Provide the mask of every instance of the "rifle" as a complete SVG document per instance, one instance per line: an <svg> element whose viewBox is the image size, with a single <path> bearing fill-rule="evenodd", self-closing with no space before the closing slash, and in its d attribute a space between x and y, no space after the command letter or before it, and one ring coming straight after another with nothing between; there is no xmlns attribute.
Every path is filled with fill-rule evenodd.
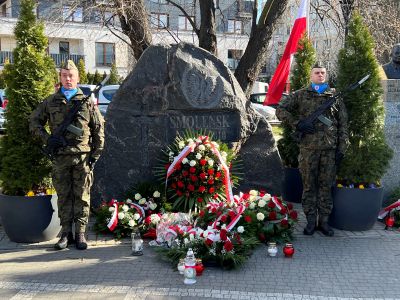
<svg viewBox="0 0 400 300"><path fill-rule="evenodd" d="M305 119L307 121L313 123L317 120L321 121L323 123L328 126L332 126L332 121L324 116L323 117L323 113L328 109L334 104L335 104L338 99L342 97L346 94L356 89L370 77L370 74L368 74L357 82L350 85L344 90L332 96ZM302 139L304 133L297 130L293 134L293 139L298 142Z"/></svg>
<svg viewBox="0 0 400 300"><path fill-rule="evenodd" d="M43 151L48 157L52 159L58 152L62 148L68 146L68 141L64 138L67 131L72 133L79 137L83 135L83 130L71 124L74 120L76 115L82 106L85 101L90 100L91 95L98 92L101 88L110 78L110 74L108 74L105 79L92 90L90 91L89 95L85 96L81 101L75 101L73 107L69 111L62 123L57 127L51 135L51 137L55 137L59 139L60 143L57 147L46 145L43 150Z"/></svg>

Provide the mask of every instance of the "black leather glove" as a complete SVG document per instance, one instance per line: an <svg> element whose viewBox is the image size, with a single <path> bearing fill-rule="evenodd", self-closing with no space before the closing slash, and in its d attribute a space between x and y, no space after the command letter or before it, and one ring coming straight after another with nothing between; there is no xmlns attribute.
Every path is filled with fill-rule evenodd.
<svg viewBox="0 0 400 300"><path fill-rule="evenodd" d="M92 170L94 169L94 166L97 160L95 158L91 157L89 157L88 164L88 165L91 171Z"/></svg>
<svg viewBox="0 0 400 300"><path fill-rule="evenodd" d="M297 123L296 128L298 131L304 134L313 134L315 132L315 128L312 122L306 121L307 120L302 120Z"/></svg>
<svg viewBox="0 0 400 300"><path fill-rule="evenodd" d="M342 161L344 157L344 153L343 153L340 151L336 151L335 159L335 163L338 167Z"/></svg>
<svg viewBox="0 0 400 300"><path fill-rule="evenodd" d="M55 136L51 135L47 140L46 146L50 153L52 154L56 154L57 150L64 146L64 144L62 138L60 137Z"/></svg>

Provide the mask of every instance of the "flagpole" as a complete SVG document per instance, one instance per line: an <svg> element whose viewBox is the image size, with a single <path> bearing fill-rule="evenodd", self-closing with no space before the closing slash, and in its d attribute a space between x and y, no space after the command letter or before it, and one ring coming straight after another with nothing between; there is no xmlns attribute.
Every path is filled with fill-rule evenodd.
<svg viewBox="0 0 400 300"><path fill-rule="evenodd" d="M307 13L306 26L306 30L308 38L310 37L310 33L309 29L310 23L309 25L310 21L310 11L311 7L310 2L312 0L307 0L307 8L308 6Z"/></svg>

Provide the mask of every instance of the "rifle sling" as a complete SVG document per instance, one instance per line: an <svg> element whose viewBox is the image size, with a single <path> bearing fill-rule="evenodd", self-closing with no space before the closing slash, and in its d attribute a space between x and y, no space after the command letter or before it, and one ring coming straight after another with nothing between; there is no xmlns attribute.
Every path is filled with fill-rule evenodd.
<svg viewBox="0 0 400 300"><path fill-rule="evenodd" d="M72 123L75 118L76 115L80 109L83 104L84 101L82 100L75 100L73 106L68 112L62 123L59 125L55 131L54 136L64 136L65 133L68 126Z"/></svg>

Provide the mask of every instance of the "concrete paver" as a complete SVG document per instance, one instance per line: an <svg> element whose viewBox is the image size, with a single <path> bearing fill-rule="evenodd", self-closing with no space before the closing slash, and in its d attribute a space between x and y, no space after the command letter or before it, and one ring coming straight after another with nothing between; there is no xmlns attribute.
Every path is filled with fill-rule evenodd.
<svg viewBox="0 0 400 300"><path fill-rule="evenodd" d="M160 260L153 248L145 246L144 256L138 257L130 256L130 240L115 241L111 236L104 236L89 232L90 248L85 251L79 251L73 248L60 251L53 250L52 246L57 240L35 244L19 244L10 242L0 228L0 299L181 299L330 299L334 300L353 299L400 299L400 278L395 274L400 263L400 231L385 231L382 223L377 222L370 231L356 233L336 230L333 238L325 237L318 233L311 237L302 236L302 229L305 223L304 215L300 214L300 220L295 232L294 246L296 251L292 259L285 258L280 250L278 257L267 257L266 246L259 247L245 264L239 270L225 271L215 268L207 268L194 286L183 285L183 277L167 263Z"/></svg>

